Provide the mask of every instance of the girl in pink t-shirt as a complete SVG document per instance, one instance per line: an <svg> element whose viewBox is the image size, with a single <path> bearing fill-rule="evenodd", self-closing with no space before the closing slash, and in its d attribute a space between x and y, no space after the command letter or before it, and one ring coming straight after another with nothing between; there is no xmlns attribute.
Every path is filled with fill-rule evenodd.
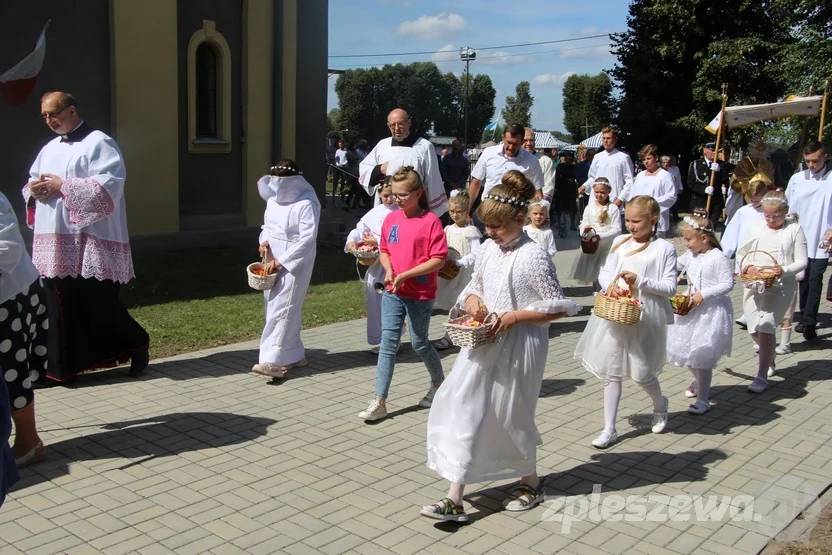
<svg viewBox="0 0 832 555"><path fill-rule="evenodd" d="M431 385L425 397L419 403L420 407L430 408L435 393L445 378L439 354L429 341L428 330L437 288L438 271L444 265L448 250L445 234L439 218L430 212L425 190L419 175L411 166L400 168L391 178L393 195L400 209L389 214L383 222L380 245L380 263L384 269L386 290L382 296L382 333L378 359L375 399L358 416L367 421L381 420L387 416L386 400L392 378L396 355L400 342L401 329L406 317L408 321L413 349L423 360L431 377Z"/></svg>

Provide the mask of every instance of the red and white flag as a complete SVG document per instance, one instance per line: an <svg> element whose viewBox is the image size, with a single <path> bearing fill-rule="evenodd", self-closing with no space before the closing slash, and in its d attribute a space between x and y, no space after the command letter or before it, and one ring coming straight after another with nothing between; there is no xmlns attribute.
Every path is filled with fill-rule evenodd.
<svg viewBox="0 0 832 555"><path fill-rule="evenodd" d="M46 51L45 34L50 22L48 20L38 39L33 51L20 62L0 76L0 94L6 102L13 105L24 103L34 89L44 61Z"/></svg>

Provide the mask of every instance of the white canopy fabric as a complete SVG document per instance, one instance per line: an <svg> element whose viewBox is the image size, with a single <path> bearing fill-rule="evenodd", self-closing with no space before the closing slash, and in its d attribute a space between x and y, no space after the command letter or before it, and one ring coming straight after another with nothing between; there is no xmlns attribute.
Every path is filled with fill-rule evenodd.
<svg viewBox="0 0 832 555"><path fill-rule="evenodd" d="M784 102L765 104L725 107L726 116L724 129L728 130L768 120L797 116L818 116L820 112L823 96L799 97L794 96L787 98ZM716 134L720 124L720 111L705 128L712 133Z"/></svg>
<svg viewBox="0 0 832 555"><path fill-rule="evenodd" d="M545 148L554 148L559 149L567 145L565 143L557 139L549 132L541 132L535 131L535 147L540 149Z"/></svg>
<svg viewBox="0 0 832 555"><path fill-rule="evenodd" d="M600 132L588 138L580 143L587 148L602 148L602 132Z"/></svg>

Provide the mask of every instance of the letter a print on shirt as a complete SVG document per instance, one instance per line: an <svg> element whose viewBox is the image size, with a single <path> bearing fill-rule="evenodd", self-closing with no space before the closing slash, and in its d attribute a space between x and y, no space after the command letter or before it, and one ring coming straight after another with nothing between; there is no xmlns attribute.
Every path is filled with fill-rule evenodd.
<svg viewBox="0 0 832 555"><path fill-rule="evenodd" d="M388 243L392 243L396 244L399 242L398 239L398 230L399 226L397 225L393 225L388 236L387 241Z"/></svg>

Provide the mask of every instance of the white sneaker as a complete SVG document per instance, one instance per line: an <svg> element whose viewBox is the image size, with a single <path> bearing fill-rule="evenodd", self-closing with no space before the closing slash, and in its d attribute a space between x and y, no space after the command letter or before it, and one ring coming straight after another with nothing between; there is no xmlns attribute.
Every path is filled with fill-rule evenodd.
<svg viewBox="0 0 832 555"><path fill-rule="evenodd" d="M775 375L776 371L776 367L774 363L768 368L767 372L767 376L769 377L773 377Z"/></svg>
<svg viewBox="0 0 832 555"><path fill-rule="evenodd" d="M756 394L764 392L767 388L767 384L766 380L759 378L755 378L752 382L748 387L748 391Z"/></svg>
<svg viewBox="0 0 832 555"><path fill-rule="evenodd" d="M606 449L610 445L617 442L617 434L614 430L611 434L604 429L599 436L592 441L592 446L598 449Z"/></svg>
<svg viewBox="0 0 832 555"><path fill-rule="evenodd" d="M435 385L436 384L431 384L430 388L427 393L423 399L419 401L418 406L425 408L430 408L435 395L438 390L439 386Z"/></svg>
<svg viewBox="0 0 832 555"><path fill-rule="evenodd" d="M777 346L775 350L776 354L781 355L791 354L792 350L790 346L790 343L785 343Z"/></svg>
<svg viewBox="0 0 832 555"><path fill-rule="evenodd" d="M664 411L658 412L654 412L651 424L652 424L652 432L657 434L662 433L665 429L668 420L668 416L669 400L663 396L664 406Z"/></svg>
<svg viewBox="0 0 832 555"><path fill-rule="evenodd" d="M377 400L372 400L365 411L360 412L358 416L365 421L374 421L386 418L388 414L386 409L386 405L381 403Z"/></svg>

